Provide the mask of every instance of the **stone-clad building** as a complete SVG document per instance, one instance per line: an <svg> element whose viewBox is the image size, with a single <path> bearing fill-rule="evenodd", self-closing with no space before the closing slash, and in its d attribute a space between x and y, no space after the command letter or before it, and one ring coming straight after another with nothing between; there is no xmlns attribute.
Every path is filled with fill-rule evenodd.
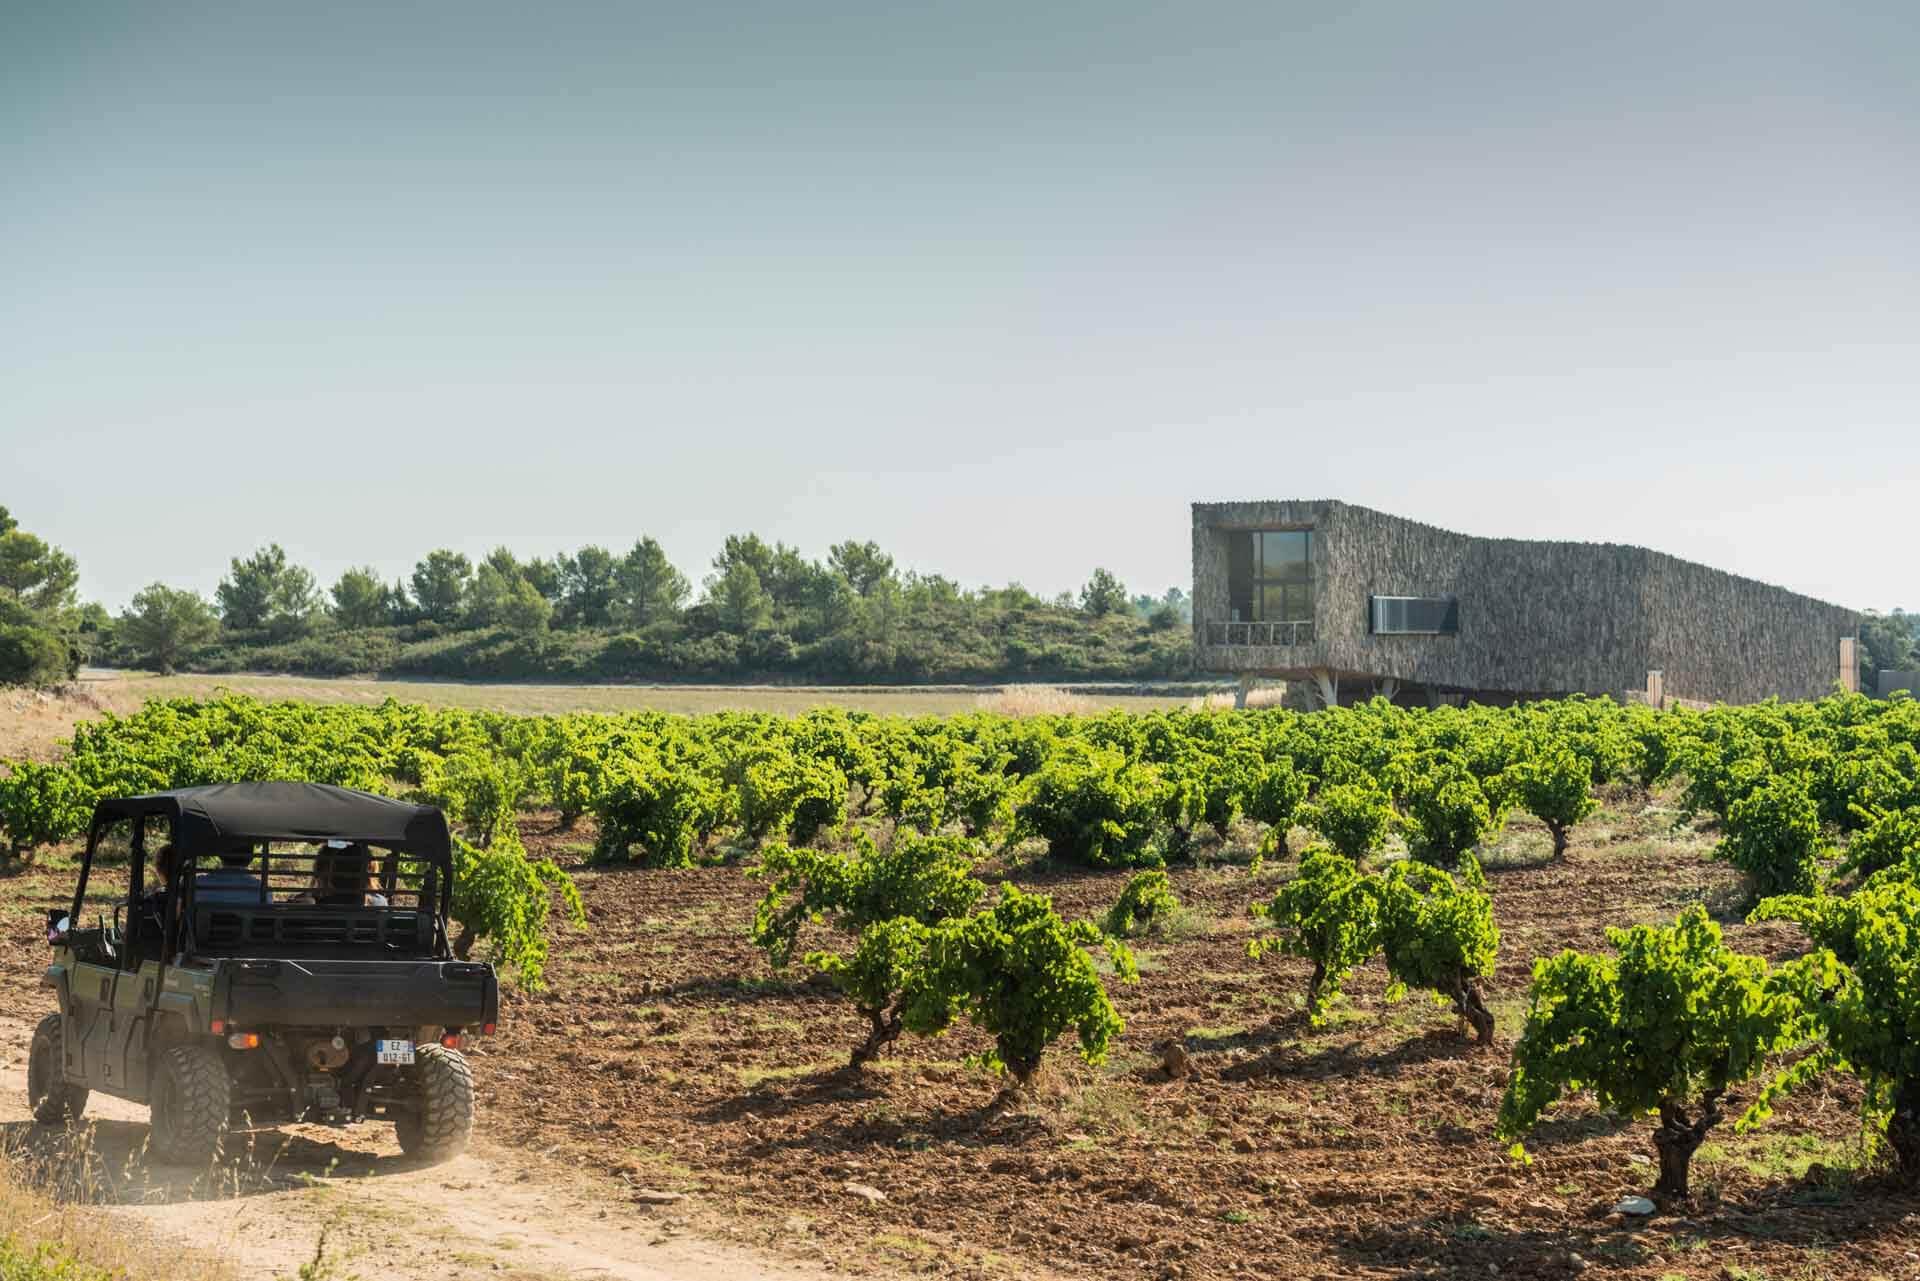
<svg viewBox="0 0 1920 1281"><path fill-rule="evenodd" d="M1194 621L1198 668L1214 673L1308 683L1322 704L1385 695L1405 702L1506 701L1579 692L1662 703L1814 698L1857 685L1856 612L1644 548L1621 545L1470 537L1334 500L1193 504Z"/></svg>

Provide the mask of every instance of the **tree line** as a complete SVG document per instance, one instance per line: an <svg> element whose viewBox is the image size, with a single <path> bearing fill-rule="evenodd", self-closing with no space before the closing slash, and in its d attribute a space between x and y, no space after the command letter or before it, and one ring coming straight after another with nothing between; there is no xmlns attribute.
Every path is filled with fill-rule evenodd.
<svg viewBox="0 0 1920 1281"><path fill-rule="evenodd" d="M74 677L87 651L87 638L108 623L106 611L97 605L81 606L78 601L79 570L74 557L20 527L6 507L0 505L0 684L45 685Z"/></svg>
<svg viewBox="0 0 1920 1281"><path fill-rule="evenodd" d="M1920 670L1920 614L1896 608L1886 615L1870 611L1861 621L1859 636L1859 660L1862 677L1862 689L1872 691L1878 670L1909 671Z"/></svg>
<svg viewBox="0 0 1920 1281"><path fill-rule="evenodd" d="M904 570L875 542L850 540L832 545L824 559L808 559L798 548L749 533L728 536L697 588L654 538L642 537L623 553L595 544L550 557L523 558L502 546L476 562L455 549L431 549L406 576L387 580L373 566L351 568L326 587L275 543L233 559L211 598L158 581L141 590L117 619L99 619L94 660L170 671L279 670L327 675L378 672L481 678L770 678L866 681L1048 678L1131 679L1182 675L1190 664L1190 602L1179 587L1156 596L1131 594L1115 573L1097 568L1079 591L1045 599L1020 586L969 589L944 576Z"/></svg>

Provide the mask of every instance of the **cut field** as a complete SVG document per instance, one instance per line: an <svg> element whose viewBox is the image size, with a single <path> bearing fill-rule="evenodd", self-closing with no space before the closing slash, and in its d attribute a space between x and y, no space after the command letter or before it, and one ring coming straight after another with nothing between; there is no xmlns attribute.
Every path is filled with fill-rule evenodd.
<svg viewBox="0 0 1920 1281"><path fill-rule="evenodd" d="M652 711L694 715L720 711L750 711L793 714L824 705L893 716L944 715L985 710L1015 712L1078 712L1122 708L1141 712L1188 705L1195 698L1187 685L1162 693L1153 686L1084 686L1069 692L1049 686L874 685L868 686L475 683L303 677L257 674L164 676L103 671L86 673L67 699L21 691L0 691L14 703L0 719L0 733L9 719L21 743L49 745L70 730L73 721L103 711L134 712L149 698L218 698L223 692L318 703L378 704L390 698L411 703L528 715L586 712ZM69 704L75 709L59 725L53 709ZM8 755L8 744L0 738L0 756Z"/></svg>
<svg viewBox="0 0 1920 1281"><path fill-rule="evenodd" d="M663 871L581 867L590 831L556 832L550 815L523 816L526 844L575 870L588 908L585 932L555 923L547 992L509 994L501 1032L475 1056L487 1135L597 1171L610 1205L643 1188L681 1192L773 1250L885 1275L1148 1277L1771 1278L1912 1277L1920 1244L1919 1203L1856 1174L1859 1095L1844 1078L1788 1098L1769 1125L1743 1136L1726 1123L1696 1160L1694 1209L1633 1221L1609 1210L1653 1183L1647 1123L1606 1118L1585 1101L1569 1102L1530 1140L1531 1165L1513 1162L1491 1135L1533 960L1564 948L1603 949L1605 926L1670 920L1686 904L1706 903L1739 949L1784 957L1803 946L1792 926L1737 924L1735 876L1707 858L1713 835L1676 823L1670 804L1622 791L1576 830L1569 858L1553 863L1545 831L1518 817L1485 855L1503 945L1489 1000L1498 1020L1498 1049L1476 1052L1449 1016L1419 997L1388 1005L1378 962L1358 973L1324 1027L1307 1027L1301 1008L1305 961L1247 958L1248 909L1293 869L1285 858L1250 873L1246 842L1204 849L1201 865L1172 873L1186 910L1167 935L1139 942L1140 981L1111 987L1128 1027L1107 1064L1089 1068L1056 1044L1034 1101L996 1107L997 1081L964 1061L988 1042L968 1028L931 1041L910 1037L864 1074L844 1070L864 1025L830 987L771 971L744 933L760 888L736 867ZM37 907L70 891L70 872L56 860L0 883L0 1013L26 1021L49 1007L38 988ZM999 874L1050 894L1070 917L1103 912L1127 876L1008 862ZM1159 1065L1168 1042L1185 1048L1194 1072L1170 1081Z"/></svg>

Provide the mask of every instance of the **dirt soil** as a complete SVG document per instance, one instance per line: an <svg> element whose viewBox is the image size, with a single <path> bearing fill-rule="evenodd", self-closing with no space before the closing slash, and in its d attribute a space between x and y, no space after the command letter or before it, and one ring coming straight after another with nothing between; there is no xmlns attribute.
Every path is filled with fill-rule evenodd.
<svg viewBox="0 0 1920 1281"><path fill-rule="evenodd" d="M1634 1220L1611 1209L1654 1183L1648 1124L1610 1119L1572 1100L1529 1141L1532 1164L1513 1162L1491 1134L1534 958L1568 947L1602 949L1606 925L1669 920L1687 903L1706 902L1739 947L1783 958L1804 945L1792 927L1739 925L1732 874L1706 859L1712 835L1675 826L1671 809L1623 794L1577 829L1569 858L1552 863L1544 831L1517 819L1488 855L1503 949L1491 995L1499 1046L1476 1052L1451 1016L1418 995L1391 1006L1377 962L1356 976L1327 1026L1308 1028L1300 1011L1304 962L1247 959L1248 904L1269 897L1291 861L1248 873L1244 839L1173 879L1188 910L1169 935L1140 942L1141 981L1112 989L1128 1027L1109 1063L1092 1069L1056 1045L1036 1100L996 1106L997 1081L962 1061L987 1043L966 1027L937 1040L907 1038L873 1070L844 1069L861 1023L829 987L771 971L744 935L760 887L737 869L593 870L578 865L591 833L554 831L549 815L527 820L527 842L577 868L590 928L554 927L549 991L507 996L501 1032L473 1057L484 1109L481 1153L439 1170L406 1171L384 1133L297 1128L259 1179L323 1177L320 1188L262 1187L216 1208L169 1190L135 1213L259 1239L279 1268L302 1254L335 1206L370 1268L392 1235L434 1241L451 1228L476 1259L550 1275L757 1275L687 1241L726 1232L799 1265L896 1275L1133 1277L1888 1278L1920 1274L1920 1202L1859 1171L1859 1090L1845 1078L1806 1089L1750 1136L1723 1125L1695 1160L1695 1200ZM35 908L69 891L71 871L48 867L0 883L0 995L9 1115L17 1115L27 1021L51 1006L31 984L44 958ZM1022 868L1012 878L1048 890L1069 916L1103 912L1125 875ZM139 1113L101 1103L103 1146L121 1156L140 1136ZM1160 1066L1167 1043L1185 1048L1193 1074L1170 1081ZM283 1242L267 1236L268 1207L298 1207ZM641 1189L686 1193L678 1207L643 1207Z"/></svg>
<svg viewBox="0 0 1920 1281"><path fill-rule="evenodd" d="M188 1171L148 1165L146 1108L97 1094L90 1097L85 1126L70 1132L32 1125L25 1100L25 1050L32 1028L13 1017L0 1020L0 1146L62 1198L90 1202L157 1241L219 1255L248 1275L283 1277L321 1256L338 1278L396 1276L419 1270L428 1251L435 1275L453 1278L611 1278L617 1281L815 1281L822 1268L774 1262L758 1251L716 1239L727 1230L687 1203L657 1206L606 1196L604 1187L551 1156L484 1143L448 1164L425 1169L403 1158L387 1127L292 1126L237 1135L238 1154L216 1171Z"/></svg>

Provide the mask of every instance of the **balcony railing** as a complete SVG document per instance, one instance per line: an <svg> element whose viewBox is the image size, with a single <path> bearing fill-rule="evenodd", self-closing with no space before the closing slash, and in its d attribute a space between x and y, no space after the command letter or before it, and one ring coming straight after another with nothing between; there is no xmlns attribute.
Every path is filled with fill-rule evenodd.
<svg viewBox="0 0 1920 1281"><path fill-rule="evenodd" d="M1206 643L1210 646L1288 647L1313 644L1314 637L1312 621L1291 622L1209 622L1205 624Z"/></svg>

